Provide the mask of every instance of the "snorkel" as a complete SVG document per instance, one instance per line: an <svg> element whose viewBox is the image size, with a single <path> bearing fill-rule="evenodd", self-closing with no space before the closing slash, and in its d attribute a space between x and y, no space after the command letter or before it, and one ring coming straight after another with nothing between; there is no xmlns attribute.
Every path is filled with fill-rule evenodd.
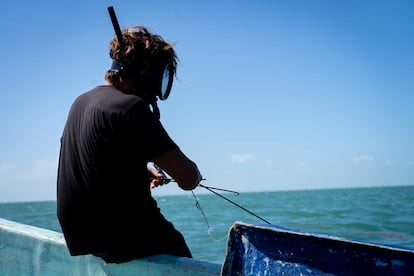
<svg viewBox="0 0 414 276"><path fill-rule="evenodd" d="M170 94L174 78L174 72L175 68L172 64L172 62L167 62L165 66L160 67L160 71L155 72L157 73L152 72L149 74L142 74L138 77L142 79L142 84L146 90L150 91L153 96L154 100L149 101L155 109L154 104L156 105L157 96L161 100L166 100ZM126 46L120 26L113 7L111 5L108 10L116 36L119 46L119 51L122 52L124 51ZM118 74L125 74L129 73L135 69L133 65L127 65L116 59L112 59L112 65L110 70Z"/></svg>

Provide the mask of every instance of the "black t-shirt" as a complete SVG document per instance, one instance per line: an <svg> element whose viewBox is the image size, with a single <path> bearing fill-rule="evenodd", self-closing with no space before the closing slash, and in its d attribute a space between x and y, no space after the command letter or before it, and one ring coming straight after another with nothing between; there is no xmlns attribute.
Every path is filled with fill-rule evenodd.
<svg viewBox="0 0 414 276"><path fill-rule="evenodd" d="M159 121L152 113L148 104L137 96L124 94L112 86L100 86L78 97L71 107L61 140L57 185L57 213L67 244L72 255L107 252L118 254L129 254L137 257L167 252L153 252L157 247L156 243L163 243L162 239L168 238L169 234L177 232L171 224L163 218L150 192L147 163L159 154L178 148L168 135Z"/></svg>

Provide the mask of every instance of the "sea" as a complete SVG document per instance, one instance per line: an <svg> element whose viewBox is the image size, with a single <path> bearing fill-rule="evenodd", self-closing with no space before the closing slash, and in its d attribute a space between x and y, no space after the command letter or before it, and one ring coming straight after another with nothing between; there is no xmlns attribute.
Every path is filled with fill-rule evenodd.
<svg viewBox="0 0 414 276"><path fill-rule="evenodd" d="M222 197L212 193L197 194L198 188L195 192L196 199L191 193L180 195L159 196L155 197L162 212L184 236L195 259L222 264L226 253L228 232L235 221L263 225L268 223L290 229L366 242L383 244L405 248L414 249L414 186L381 187L287 191L257 192L242 193L235 195L231 193L219 192ZM0 203L0 217L6 219L49 229L61 232L56 216L56 201L51 201L36 202Z"/></svg>

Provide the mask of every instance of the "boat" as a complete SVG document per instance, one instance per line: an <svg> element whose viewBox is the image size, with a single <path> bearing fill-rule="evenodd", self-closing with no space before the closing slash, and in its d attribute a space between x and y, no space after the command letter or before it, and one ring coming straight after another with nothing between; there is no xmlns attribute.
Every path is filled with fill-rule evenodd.
<svg viewBox="0 0 414 276"><path fill-rule="evenodd" d="M76 256L70 256L62 233L19 223L12 221L0 218L0 276L24 276L28 275L41 276L71 275L74 276L118 276L141 275L145 276L164 275L180 276L187 275L215 276L220 275L221 265L203 261L166 255L159 255L132 261L120 264L108 263L99 258L92 255Z"/></svg>
<svg viewBox="0 0 414 276"><path fill-rule="evenodd" d="M64 238L61 233L0 218L0 276L17 275L38 275L42 276L55 275L88 275L99 276L120 275L124 276L133 275L176 275L205 276L222 275L226 276L241 275L382 275L414 275L414 250L378 244L365 243L340 238L297 231L271 225L260 225L235 222L229 231L227 243L227 251L222 265L193 259L164 255L153 256L120 264L105 263L102 259L91 255L78 256L74 257L69 255Z"/></svg>
<svg viewBox="0 0 414 276"><path fill-rule="evenodd" d="M329 236L296 231L276 226L247 224L241 222L237 222L230 228L226 256L222 270L222 275L301 275L305 276L316 275L370 275L375 276L384 275L414 275L414 250L384 245L361 242Z"/></svg>

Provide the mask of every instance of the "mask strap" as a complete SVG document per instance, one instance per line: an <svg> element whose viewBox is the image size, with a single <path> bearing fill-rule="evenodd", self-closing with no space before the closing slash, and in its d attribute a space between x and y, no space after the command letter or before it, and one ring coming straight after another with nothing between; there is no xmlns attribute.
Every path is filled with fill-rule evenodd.
<svg viewBox="0 0 414 276"><path fill-rule="evenodd" d="M124 69L124 68L118 61L114 60L112 60L112 64L110 70L118 73Z"/></svg>

